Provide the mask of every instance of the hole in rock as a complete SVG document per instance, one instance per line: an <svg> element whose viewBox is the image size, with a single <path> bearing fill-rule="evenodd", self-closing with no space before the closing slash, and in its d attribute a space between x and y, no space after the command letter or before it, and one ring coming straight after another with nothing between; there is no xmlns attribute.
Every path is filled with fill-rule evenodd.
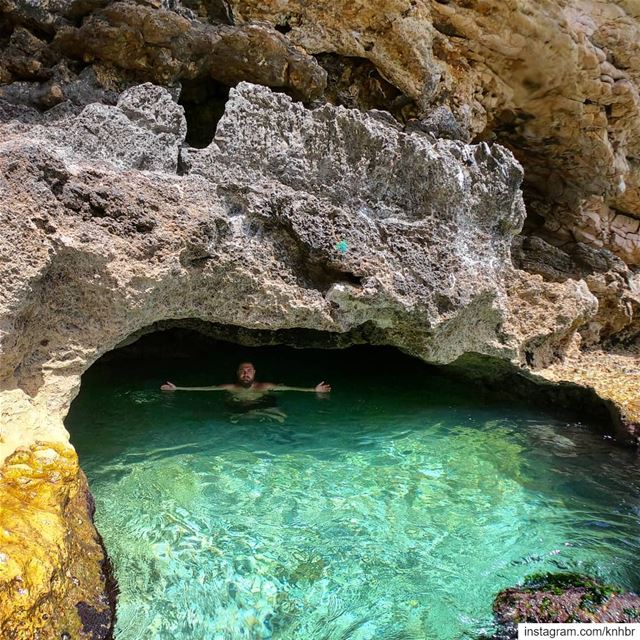
<svg viewBox="0 0 640 640"><path fill-rule="evenodd" d="M463 38L464 36L456 27L455 25L450 22L443 20L434 21L433 25L436 30L440 33L446 36L450 37L454 37Z"/></svg>
<svg viewBox="0 0 640 640"><path fill-rule="evenodd" d="M4 48L8 45L9 39L14 30L14 26L7 21L3 20L0 20L0 47Z"/></svg>
<svg viewBox="0 0 640 640"><path fill-rule="evenodd" d="M207 79L183 80L179 103L184 107L187 124L187 130L186 143L196 148L206 148L211 142L215 134L217 124L224 112L226 102L229 96L229 87L223 84L208 78Z"/></svg>
<svg viewBox="0 0 640 640"><path fill-rule="evenodd" d="M285 34L289 33L292 29L292 28L288 22L284 22L284 23L275 25L275 29L279 32L283 34Z"/></svg>
<svg viewBox="0 0 640 640"><path fill-rule="evenodd" d="M69 4L65 13L65 18L73 22L74 26L79 27L82 23L83 19L87 17L91 13L95 12L109 4L109 0L77 0Z"/></svg>
<svg viewBox="0 0 640 640"><path fill-rule="evenodd" d="M96 502L96 523L113 562L120 589L116 634L118 638L307 638L460 638L492 629L492 599L498 591L535 572L567 570L596 574L627 589L640 589L637 559L640 548L640 492L633 452L603 446L599 435L579 424L482 392L392 348L363 345L334 350L291 347L339 345L338 336L309 331L260 332L210 325L213 335L223 341L180 327L150 333L106 355L86 373L66 422ZM243 408L224 391L158 391L166 379L186 388L232 382L239 362L254 362L258 379L307 389L325 380L333 386L330 394L288 390L272 391L276 404ZM292 345L257 346L271 341Z"/></svg>
<svg viewBox="0 0 640 640"><path fill-rule="evenodd" d="M374 109L389 111L401 124L418 115L417 105L399 89L385 79L379 72L373 63L365 58L344 56L331 53L322 53L315 56L318 62L327 72L327 88L324 95L331 103L365 111ZM367 51L374 49L374 42L364 42L362 47Z"/></svg>

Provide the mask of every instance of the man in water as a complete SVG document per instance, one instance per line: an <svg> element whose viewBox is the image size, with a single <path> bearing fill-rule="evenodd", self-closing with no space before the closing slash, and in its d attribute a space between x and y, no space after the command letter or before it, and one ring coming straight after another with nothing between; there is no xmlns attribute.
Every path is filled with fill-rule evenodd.
<svg viewBox="0 0 640 640"><path fill-rule="evenodd" d="M179 390L192 391L228 391L231 395L230 404L235 413L248 413L252 415L268 417L283 422L286 416L282 411L277 408L275 398L268 394L275 391L293 391L327 393L331 391L331 386L323 381L312 388L291 387L272 383L262 383L255 380L256 371L252 363L245 362L240 364L237 370L237 382L232 384L226 384L203 387L179 387L168 381L161 386L161 390L171 392Z"/></svg>

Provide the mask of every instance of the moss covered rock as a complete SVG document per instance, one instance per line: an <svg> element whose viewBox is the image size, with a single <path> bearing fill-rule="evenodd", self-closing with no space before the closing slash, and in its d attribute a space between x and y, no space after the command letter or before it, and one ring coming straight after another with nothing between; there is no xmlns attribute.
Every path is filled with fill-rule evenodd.
<svg viewBox="0 0 640 640"><path fill-rule="evenodd" d="M591 577L575 573L541 573L528 576L522 586L507 588L500 592L495 599L493 608L500 630L498 637L505 638L517 637L517 623L628 622L637 622L640 618L640 596L629 592Z"/></svg>

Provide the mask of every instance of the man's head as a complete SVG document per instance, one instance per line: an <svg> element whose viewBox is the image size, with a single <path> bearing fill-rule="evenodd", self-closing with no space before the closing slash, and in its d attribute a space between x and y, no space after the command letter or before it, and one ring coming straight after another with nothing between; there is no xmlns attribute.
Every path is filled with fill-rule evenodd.
<svg viewBox="0 0 640 640"><path fill-rule="evenodd" d="M252 363L248 362L244 362L239 365L237 371L237 376L239 384L246 387L250 387L253 383L255 379L255 369Z"/></svg>

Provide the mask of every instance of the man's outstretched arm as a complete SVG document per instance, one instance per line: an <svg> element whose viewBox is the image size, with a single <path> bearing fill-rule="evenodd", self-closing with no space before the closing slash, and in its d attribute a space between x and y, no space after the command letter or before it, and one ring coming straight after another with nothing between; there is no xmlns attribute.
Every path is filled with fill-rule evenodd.
<svg viewBox="0 0 640 640"><path fill-rule="evenodd" d="M215 391L226 390L233 386L228 384L208 386L209 387L179 387L168 381L159 388L163 391L175 391L179 390L190 391Z"/></svg>
<svg viewBox="0 0 640 640"><path fill-rule="evenodd" d="M308 392L327 393L331 391L331 386L323 381L314 387L310 388L292 387L284 385L274 384L269 384L268 386L269 390L274 391L295 391Z"/></svg>

